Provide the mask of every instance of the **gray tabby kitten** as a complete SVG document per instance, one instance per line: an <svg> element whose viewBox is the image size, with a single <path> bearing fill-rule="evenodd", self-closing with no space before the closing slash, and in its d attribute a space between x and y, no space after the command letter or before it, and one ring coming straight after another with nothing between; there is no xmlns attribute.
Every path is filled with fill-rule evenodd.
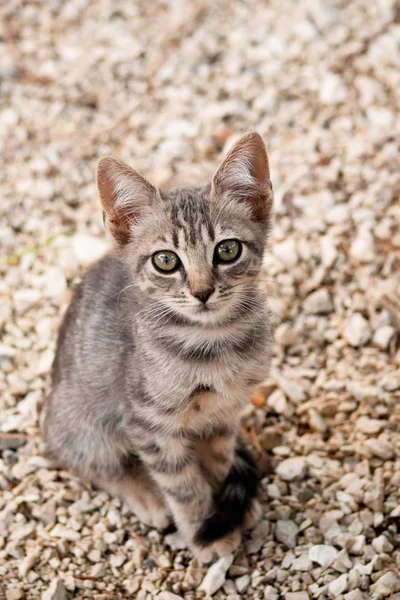
<svg viewBox="0 0 400 600"><path fill-rule="evenodd" d="M48 454L63 465L105 489L126 499L138 517L151 526L165 528L173 521L195 555L204 562L233 551L240 542L242 529L253 524L260 510L257 500L258 476L254 461L238 435L240 417L256 385L266 377L271 347L271 327L268 312L257 285L270 221L273 196L265 147L260 135L252 132L239 139L214 176L211 185L165 192L158 190L130 167L110 157L100 159L97 177L105 224L117 243L117 251L93 265L77 289L62 324L52 373L53 385L44 416L43 432Z"/></svg>

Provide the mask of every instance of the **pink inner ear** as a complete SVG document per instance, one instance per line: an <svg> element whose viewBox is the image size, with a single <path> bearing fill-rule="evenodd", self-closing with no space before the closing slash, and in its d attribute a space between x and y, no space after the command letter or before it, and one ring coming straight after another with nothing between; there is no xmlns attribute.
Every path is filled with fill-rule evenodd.
<svg viewBox="0 0 400 600"><path fill-rule="evenodd" d="M250 206L253 216L257 220L265 220L269 215L272 202L272 189L269 176L269 168L267 155L264 143L261 137L254 132L243 136L232 148L214 177L213 182L217 197L227 193Z"/></svg>
<svg viewBox="0 0 400 600"><path fill-rule="evenodd" d="M105 157L99 161L97 173L97 183L103 210L103 218L105 225L117 242L123 245L130 241L132 224L138 219L144 208L150 204L156 196L156 191L154 187L135 171L125 164L110 157Z"/></svg>

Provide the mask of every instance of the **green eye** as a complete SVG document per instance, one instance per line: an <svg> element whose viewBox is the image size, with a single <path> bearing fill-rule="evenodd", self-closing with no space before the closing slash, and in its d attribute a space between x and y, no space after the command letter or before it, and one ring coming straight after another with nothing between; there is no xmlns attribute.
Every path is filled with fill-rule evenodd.
<svg viewBox="0 0 400 600"><path fill-rule="evenodd" d="M232 239L230 240L225 240L221 242L216 246L214 258L214 262L221 263L232 262L240 257L242 249L241 243L237 240Z"/></svg>
<svg viewBox="0 0 400 600"><path fill-rule="evenodd" d="M157 270L167 273L171 273L175 271L179 268L180 264L180 260L176 253L166 250L158 252L153 255L152 260L153 264Z"/></svg>

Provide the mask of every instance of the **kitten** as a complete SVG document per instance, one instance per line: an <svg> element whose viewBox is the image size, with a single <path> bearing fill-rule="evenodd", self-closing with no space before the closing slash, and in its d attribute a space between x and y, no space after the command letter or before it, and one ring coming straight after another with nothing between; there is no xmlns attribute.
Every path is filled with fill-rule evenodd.
<svg viewBox="0 0 400 600"><path fill-rule="evenodd" d="M257 283L270 222L273 197L266 151L260 135L251 132L238 140L214 176L211 185L165 192L158 190L130 167L108 156L99 160L97 179L105 225L117 243L116 252L94 264L76 290L61 327L52 374L52 390L46 406L43 433L48 455L74 472L110 492L125 497L140 520L154 527L165 528L173 521L195 555L204 562L233 551L239 543L242 529L256 520L260 509L257 501L258 475L253 459L238 436L241 415L255 386L266 377L270 355L272 325Z"/></svg>

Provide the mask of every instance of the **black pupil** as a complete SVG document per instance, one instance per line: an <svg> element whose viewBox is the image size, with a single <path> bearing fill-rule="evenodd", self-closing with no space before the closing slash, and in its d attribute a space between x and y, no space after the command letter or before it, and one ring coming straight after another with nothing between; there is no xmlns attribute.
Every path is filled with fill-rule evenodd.
<svg viewBox="0 0 400 600"><path fill-rule="evenodd" d="M234 251L235 245L233 244L227 244L223 246L222 245L221 250L222 252L228 254L232 254Z"/></svg>

